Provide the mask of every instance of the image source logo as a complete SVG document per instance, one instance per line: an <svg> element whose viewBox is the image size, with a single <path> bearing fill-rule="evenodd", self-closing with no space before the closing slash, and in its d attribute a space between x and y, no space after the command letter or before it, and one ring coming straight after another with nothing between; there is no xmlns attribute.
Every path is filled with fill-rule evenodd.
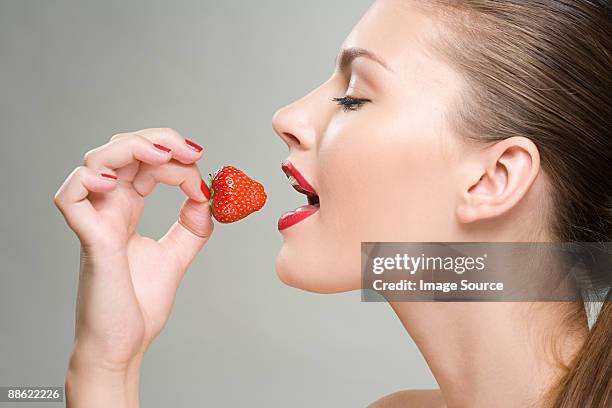
<svg viewBox="0 0 612 408"><path fill-rule="evenodd" d="M435 243L369 242L361 244L362 290L362 301L573 301L589 299L595 301L610 288L610 277L607 272L612 265L612 246L608 243L473 243L441 242Z"/></svg>

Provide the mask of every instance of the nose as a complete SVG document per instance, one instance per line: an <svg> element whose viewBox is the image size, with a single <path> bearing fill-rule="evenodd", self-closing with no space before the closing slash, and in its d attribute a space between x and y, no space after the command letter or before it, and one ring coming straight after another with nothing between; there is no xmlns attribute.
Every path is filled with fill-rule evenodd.
<svg viewBox="0 0 612 408"><path fill-rule="evenodd" d="M306 150L314 146L315 140L315 130L313 126L313 122L309 120L307 110L303 105L301 100L295 102L280 109L275 113L272 119L272 125L274 130L287 145L290 150L295 149Z"/></svg>

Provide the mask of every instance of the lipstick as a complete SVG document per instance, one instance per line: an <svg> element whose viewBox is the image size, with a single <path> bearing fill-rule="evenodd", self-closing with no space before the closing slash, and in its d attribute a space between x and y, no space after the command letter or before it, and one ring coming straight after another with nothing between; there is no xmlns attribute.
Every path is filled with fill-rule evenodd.
<svg viewBox="0 0 612 408"><path fill-rule="evenodd" d="M285 213L278 219L278 230L281 231L290 227L296 224L317 212L320 208L319 198L315 190L302 174L297 169L290 161L286 160L281 165L282 172L284 172L293 188L300 193L306 195L308 202L308 204L291 211Z"/></svg>

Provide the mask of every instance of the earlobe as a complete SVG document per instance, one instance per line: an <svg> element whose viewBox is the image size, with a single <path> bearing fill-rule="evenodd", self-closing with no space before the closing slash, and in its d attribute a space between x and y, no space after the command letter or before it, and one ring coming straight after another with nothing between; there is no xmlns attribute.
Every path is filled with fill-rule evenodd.
<svg viewBox="0 0 612 408"><path fill-rule="evenodd" d="M478 164L469 163L474 169L466 178L456 210L456 215L459 222L468 223L497 217L505 213L515 206L526 194L533 183L540 169L540 159L538 149L532 141L524 137L511 137L495 144L485 149L477 156Z"/></svg>

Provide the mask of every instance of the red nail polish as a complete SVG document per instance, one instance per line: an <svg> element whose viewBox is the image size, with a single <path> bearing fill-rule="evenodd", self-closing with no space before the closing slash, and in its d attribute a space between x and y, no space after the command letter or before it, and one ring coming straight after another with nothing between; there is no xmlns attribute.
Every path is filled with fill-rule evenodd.
<svg viewBox="0 0 612 408"><path fill-rule="evenodd" d="M185 140L185 141L188 146L189 146L198 153L202 151L203 149L201 146L194 142L188 139Z"/></svg>
<svg viewBox="0 0 612 408"><path fill-rule="evenodd" d="M105 173L100 173L100 176L104 178L113 180L117 180L117 176L111 174Z"/></svg>
<svg viewBox="0 0 612 408"><path fill-rule="evenodd" d="M208 200L210 200L210 192L208 187L204 180L202 180L201 185L201 190L207 199Z"/></svg>
<svg viewBox="0 0 612 408"><path fill-rule="evenodd" d="M158 149L167 153L171 152L171 149L167 147L160 144L154 143L154 146Z"/></svg>

